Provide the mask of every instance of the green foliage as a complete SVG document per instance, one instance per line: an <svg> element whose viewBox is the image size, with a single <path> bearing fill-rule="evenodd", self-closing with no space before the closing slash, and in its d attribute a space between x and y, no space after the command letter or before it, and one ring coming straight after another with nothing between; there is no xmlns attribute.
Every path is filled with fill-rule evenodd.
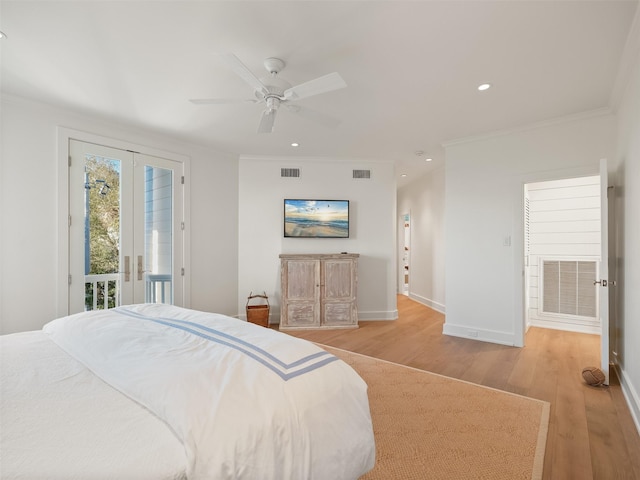
<svg viewBox="0 0 640 480"><path fill-rule="evenodd" d="M115 273L119 272L120 206L120 178L118 164L113 161L99 157L88 157L86 161L86 171L88 175L88 185L91 187L85 190L89 194L90 268L90 274L102 274ZM95 180L104 180L110 188L103 188L104 184Z"/></svg>
<svg viewBox="0 0 640 480"><path fill-rule="evenodd" d="M112 308L116 307L116 285L117 281L111 281L99 282L97 285L96 291L94 292L92 283L85 283L85 311L92 310L93 308L93 297L95 293L97 296L97 309L104 309L104 302L105 294L107 295L108 304L107 308ZM105 292L105 286L106 284L107 291Z"/></svg>

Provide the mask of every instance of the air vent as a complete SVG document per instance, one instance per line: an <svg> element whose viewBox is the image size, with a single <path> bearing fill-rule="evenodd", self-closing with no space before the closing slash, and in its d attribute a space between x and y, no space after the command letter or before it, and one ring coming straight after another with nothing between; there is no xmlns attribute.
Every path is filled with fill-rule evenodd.
<svg viewBox="0 0 640 480"><path fill-rule="evenodd" d="M369 170L353 170L353 178L356 179L370 179L371 177L371 171Z"/></svg>
<svg viewBox="0 0 640 480"><path fill-rule="evenodd" d="M292 178L299 178L300 176L300 169L298 168L281 168L281 177Z"/></svg>
<svg viewBox="0 0 640 480"><path fill-rule="evenodd" d="M590 261L567 261L543 260L542 280L543 306L543 312L594 318L597 316L597 293L593 281L597 276L596 262Z"/></svg>

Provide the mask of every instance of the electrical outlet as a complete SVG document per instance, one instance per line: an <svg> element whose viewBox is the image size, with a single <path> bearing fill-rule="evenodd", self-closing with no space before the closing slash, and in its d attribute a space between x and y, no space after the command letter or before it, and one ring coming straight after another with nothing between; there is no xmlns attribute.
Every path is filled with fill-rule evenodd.
<svg viewBox="0 0 640 480"><path fill-rule="evenodd" d="M476 338L478 337L478 331L476 331L470 330L472 331L468 331L468 336Z"/></svg>

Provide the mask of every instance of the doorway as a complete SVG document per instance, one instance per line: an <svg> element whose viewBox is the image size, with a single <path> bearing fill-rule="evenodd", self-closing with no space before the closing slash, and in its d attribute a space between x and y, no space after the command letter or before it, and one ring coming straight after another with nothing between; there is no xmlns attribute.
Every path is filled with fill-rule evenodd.
<svg viewBox="0 0 640 480"><path fill-rule="evenodd" d="M527 325L585 333L600 334L601 327L598 309L598 289L592 282L599 277L598 268L601 252L600 176L587 176L525 184L525 234L525 298Z"/></svg>
<svg viewBox="0 0 640 480"><path fill-rule="evenodd" d="M608 385L610 349L609 344L610 314L609 310L611 290L608 284L615 285L615 281L609 282L609 258L615 258L609 252L609 245L614 246L615 242L609 242L609 218L615 219L609 211L612 205L608 200L609 189L606 158L600 161L600 175L525 184L524 195L524 256L523 263L524 283L524 329L541 321L550 321L550 316L539 315L549 313L557 317L559 313L564 325L548 324L539 326L596 334L600 334L600 365ZM531 192L537 188L541 190L534 208ZM547 293L544 289L549 289L549 308L544 305ZM544 279L545 274L556 282L547 283ZM534 220L535 211L541 212L538 218ZM533 298L532 292L537 292L537 298ZM590 302L589 297L594 297L594 302ZM615 279L615 269L611 274ZM615 317L610 320L615 325ZM533 272L538 272L537 279Z"/></svg>
<svg viewBox="0 0 640 480"><path fill-rule="evenodd" d="M403 235L403 240L401 268L400 274L401 278L401 293L404 295L409 296L410 292L410 256L411 234L411 221L410 214L408 213L402 215Z"/></svg>
<svg viewBox="0 0 640 480"><path fill-rule="evenodd" d="M99 309L107 309L134 303L165 303L182 305L184 293L183 242L183 166L180 162L136 152L73 139L69 139L68 195L69 201L69 223L68 227L69 263L68 313Z"/></svg>

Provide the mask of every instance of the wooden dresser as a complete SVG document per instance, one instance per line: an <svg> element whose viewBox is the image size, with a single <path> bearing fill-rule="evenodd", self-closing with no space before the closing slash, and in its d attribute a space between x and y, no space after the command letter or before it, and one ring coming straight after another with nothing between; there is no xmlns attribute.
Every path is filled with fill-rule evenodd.
<svg viewBox="0 0 640 480"><path fill-rule="evenodd" d="M357 265L359 254L281 254L281 288L282 294L280 324L280 329L358 328L357 296Z"/></svg>

